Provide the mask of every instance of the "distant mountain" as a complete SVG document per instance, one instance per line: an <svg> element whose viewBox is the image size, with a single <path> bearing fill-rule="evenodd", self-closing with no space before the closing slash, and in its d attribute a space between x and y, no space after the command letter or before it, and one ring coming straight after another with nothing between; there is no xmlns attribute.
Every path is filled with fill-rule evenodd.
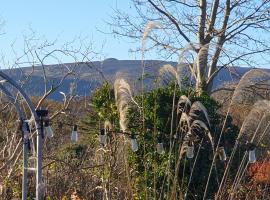
<svg viewBox="0 0 270 200"><path fill-rule="evenodd" d="M76 88L76 93L81 96L88 95L103 82L104 78L110 82L111 82L120 74L125 77L131 82L138 82L141 75L142 63L145 67L145 71L147 79L146 84L150 89L152 86L152 80L158 76L159 68L166 64L177 65L177 63L157 60L147 60L143 62L139 60L119 60L112 58L110 58L103 61L97 61L85 63L72 63L49 65L45 66L46 75L48 80L47 86L57 85L68 71L68 69L73 69L76 75L69 76L63 81L63 85L48 98L56 100L61 100L62 98L60 91L68 93L75 84ZM36 68L29 67L6 70L4 71L7 73L21 84L30 95L39 96L43 94L44 90L43 68L41 66ZM214 80L213 90L228 82L237 82L242 75L251 68L234 67L229 70L225 69L220 70ZM181 74L184 76L189 76L188 67L183 67ZM27 82L27 84L23 83Z"/></svg>

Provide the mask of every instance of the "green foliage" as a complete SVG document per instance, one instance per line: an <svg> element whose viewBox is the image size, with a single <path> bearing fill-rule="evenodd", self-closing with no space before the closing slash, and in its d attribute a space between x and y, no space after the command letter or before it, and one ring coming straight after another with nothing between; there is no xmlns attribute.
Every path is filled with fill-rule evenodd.
<svg viewBox="0 0 270 200"><path fill-rule="evenodd" d="M186 192L194 160L183 158L179 161L179 153L182 142L184 136L180 134L178 129L179 121L179 116L177 116L177 102L181 95L187 95L192 102L200 101L207 109L211 125L209 128L216 144L220 134L224 117L217 113L220 106L206 94L199 96L194 95L188 86L186 91L181 91L178 86L172 83L162 87L157 88L144 94L143 102L141 96L134 97L138 104L143 106L141 111L137 106L131 106L129 110L129 122L128 126L130 131L136 134L139 146L139 150L135 153L130 151L128 153L129 166L133 172L134 179L127 179L133 182L132 184L136 192L135 195L138 199L168 198L172 195L179 198ZM92 100L94 111L81 121L89 132L93 132L93 126L97 130L105 119L113 123L115 131L119 130L117 108L115 104L114 93L110 85L106 83L100 88L95 93ZM212 147L208 141L204 140L197 161L189 187L187 199L202 199L204 190L213 156L213 151ZM208 192L208 198L212 198L217 188L216 180L221 177L225 166L223 162L217 161L216 169L211 177ZM238 131L238 127L232 125L230 117L225 127L224 136L221 141L227 150L228 145L225 141L229 141L229 145L233 145ZM102 173L104 178L109 180L112 175L111 164L104 166ZM162 140L166 153L159 155L156 150L156 144ZM110 143L107 148L112 152L112 145L117 145L117 141L113 135L109 135L110 139ZM107 154L106 160L111 162L113 154ZM199 142L195 146L195 153L198 150ZM175 139L174 135L179 135ZM144 115L142 119L142 110ZM120 146L114 146L116 149ZM174 193L173 187L176 188Z"/></svg>
<svg viewBox="0 0 270 200"><path fill-rule="evenodd" d="M96 112L97 112L100 119L100 120L104 120L103 121L107 119L110 121L114 120L115 116L116 118L118 114L117 112L117 108L115 104L114 96L114 92L110 84L108 83L104 83L100 88L96 90L94 94L92 99L92 103Z"/></svg>

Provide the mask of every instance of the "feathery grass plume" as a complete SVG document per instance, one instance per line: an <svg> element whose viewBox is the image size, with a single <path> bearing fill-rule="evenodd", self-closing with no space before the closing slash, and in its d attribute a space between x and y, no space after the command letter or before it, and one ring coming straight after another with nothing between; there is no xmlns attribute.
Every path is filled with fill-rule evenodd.
<svg viewBox="0 0 270 200"><path fill-rule="evenodd" d="M269 131L269 116L270 106L269 101L265 100L261 100L256 102L253 106L251 110L245 118L240 130L235 144L232 151L229 159L220 185L217 194L222 194L227 187L224 187L224 183L226 182L231 166L232 158L234 158L239 143L253 142L256 144L258 144L267 131L268 133ZM242 163L244 162L244 158L243 158L237 173L238 175L235 181L238 181L239 177L239 173L243 171L243 167ZM240 87L243 82L247 81L242 81L240 85ZM230 106L228 110L232 109ZM267 138L269 141L269 136ZM268 142L268 146L269 144L270 142ZM253 74L253 72L250 73ZM242 78L245 79L245 77ZM233 188L236 189L236 187Z"/></svg>
<svg viewBox="0 0 270 200"><path fill-rule="evenodd" d="M144 47L145 42L149 35L152 30L157 28L161 28L161 27L160 23L153 21L149 21L146 26L143 33L142 42L142 47Z"/></svg>
<svg viewBox="0 0 270 200"><path fill-rule="evenodd" d="M178 74L182 74L181 71L181 69L185 69L186 68L182 66L185 65L187 65L190 71L191 79L193 76L196 80L197 70L197 62L194 62L194 57L196 57L197 52L195 51L194 46L198 46L197 49L199 46L196 44L190 44L185 47L180 49L180 53L178 57L178 61L177 70ZM187 74L186 72L183 74ZM188 59L191 58L191 60Z"/></svg>
<svg viewBox="0 0 270 200"><path fill-rule="evenodd" d="M129 104L131 101L131 97L132 95L130 85L122 78L117 78L114 83L114 87L115 97L117 107L119 114L119 119L120 127L122 131L126 132L128 127L128 120L127 113L128 115Z"/></svg>
<svg viewBox="0 0 270 200"><path fill-rule="evenodd" d="M217 145L218 146L225 127L226 121L229 114L235 119L239 119L241 125L244 120L244 122L238 135L238 139L245 140L245 138L253 139L252 138L245 135L253 135L255 134L246 134L245 131L249 131L249 126L255 121L256 121L252 126L256 127L260 124L261 120L257 120L256 119L258 116L258 118L262 119L263 115L260 106L254 105L253 107L254 111L250 112L250 108L247 107L247 105L252 106L256 101L261 100L257 97L261 95L255 95L254 93L246 92L253 86L257 86L262 83L268 88L270 84L265 84L270 77L269 73L265 71L258 69L252 69L243 75L236 87L234 92L225 118L219 139ZM228 162L217 193L217 196L219 196L223 189L229 173L232 160L236 151L238 145L239 143L237 139ZM214 164L214 160L213 160L208 178L208 182L209 181ZM245 110L243 110L243 106L246 106ZM205 194L207 190L207 186L206 185ZM248 117L244 117L248 114ZM253 91L256 92L258 91Z"/></svg>
<svg viewBox="0 0 270 200"><path fill-rule="evenodd" d="M247 103L252 105L258 100L262 100L254 98L254 93L250 92L250 88L251 90L253 86L257 86L264 87L261 89L270 89L270 74L267 72L263 70L259 69L251 69L251 70L245 73L240 80L236 88L232 97L232 104L236 103L245 104Z"/></svg>
<svg viewBox="0 0 270 200"><path fill-rule="evenodd" d="M158 80L160 83L161 77L162 77L166 75L166 74L170 74L174 77L177 82L177 83L181 89L181 79L179 74L175 68L174 66L173 68L173 66L169 64L165 64L164 66L159 69L159 76Z"/></svg>
<svg viewBox="0 0 270 200"><path fill-rule="evenodd" d="M203 121L206 120L206 121L208 124L210 128L210 122L208 114L206 109L202 103L198 101L197 101L193 103L190 109L189 116L194 120L198 119L199 120ZM203 118L204 118L206 119L202 119Z"/></svg>
<svg viewBox="0 0 270 200"><path fill-rule="evenodd" d="M188 44L188 45L183 48L180 49L180 53L178 59L178 63L186 63L189 61L187 60L188 54L186 53L196 53L194 49L194 46L194 45L197 46L198 45L195 45L196 44L193 45Z"/></svg>
<svg viewBox="0 0 270 200"><path fill-rule="evenodd" d="M242 125L244 118L249 112L251 110L252 106L256 101L261 100L268 98L266 91L270 91L270 74L267 72L263 70L257 69L252 69L243 75L238 84L233 94L230 107L230 113L233 117L234 118L234 122L240 124L238 125Z"/></svg>
<svg viewBox="0 0 270 200"><path fill-rule="evenodd" d="M182 127L184 123L185 125L185 122L188 126L189 131L191 126L190 125L190 120L189 116L185 113L182 113L181 117L180 118L180 123Z"/></svg>
<svg viewBox="0 0 270 200"><path fill-rule="evenodd" d="M241 141L249 141L253 140L253 142L258 143L260 139L265 131L265 129L270 121L270 101L265 100L261 100L256 102L246 118L245 119L240 130L238 137ZM270 129L269 127L266 132L269 133ZM270 145L270 143L268 140L268 145Z"/></svg>
<svg viewBox="0 0 270 200"><path fill-rule="evenodd" d="M177 115L181 115L183 112L187 112L188 113L190 109L191 105L191 101L189 99L186 95L181 95L178 101L177 108Z"/></svg>
<svg viewBox="0 0 270 200"><path fill-rule="evenodd" d="M261 141L265 135L265 133L269 132L269 128L270 122L269 124L270 116L270 102L266 100L262 100L255 103L244 122L240 130L238 137L239 141L241 141L244 143L249 142L253 143L257 146ZM239 167L235 178L234 181L232 194L236 190L238 185L241 181L248 165L248 162L245 166L244 164L244 160L246 159L243 158ZM248 153L245 153L245 157L246 155ZM266 137L267 138L270 136Z"/></svg>
<svg viewBox="0 0 270 200"><path fill-rule="evenodd" d="M205 133L207 133L207 136L213 148L214 146L214 144L212 136L207 126L203 121L199 120L194 120L191 125L191 133L196 134L199 138L203 139L206 134ZM202 128L205 132L204 133L203 135Z"/></svg>

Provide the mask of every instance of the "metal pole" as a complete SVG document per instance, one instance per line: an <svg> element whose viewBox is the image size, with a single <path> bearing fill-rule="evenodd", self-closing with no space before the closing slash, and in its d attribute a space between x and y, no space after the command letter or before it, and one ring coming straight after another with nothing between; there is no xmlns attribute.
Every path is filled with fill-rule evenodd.
<svg viewBox="0 0 270 200"><path fill-rule="evenodd" d="M29 133L27 129L27 125L25 121L23 121L23 135L24 133L23 140L23 175L22 192L22 200L26 200L27 198L28 186L27 188L28 180L28 151L29 137Z"/></svg>
<svg viewBox="0 0 270 200"><path fill-rule="evenodd" d="M38 117L34 107L30 99L23 89L11 78L2 71L0 71L0 77L1 77L9 83L15 88L17 89L24 99L28 106L35 121L35 124L37 132L37 148L39 149L37 155L36 177L36 200L41 200L41 197L40 190L38 190L38 186L42 184L42 159L41 159L38 157L42 155L42 147L41 130Z"/></svg>
<svg viewBox="0 0 270 200"><path fill-rule="evenodd" d="M37 135L37 182L38 184L36 188L36 194L38 194L37 199L38 200L40 200L44 198L44 191L45 187L42 179L42 176L38 176L42 174L42 153L44 134L44 118L47 117L48 113L48 110L42 109L38 110L36 110L37 115L39 118L39 123L40 131L38 135Z"/></svg>
<svg viewBox="0 0 270 200"><path fill-rule="evenodd" d="M42 182L42 144L43 126L43 121L41 116L40 118L40 131L37 136L37 164L36 183L37 181L36 188L36 200L41 200L42 192L43 194L42 187L43 187Z"/></svg>
<svg viewBox="0 0 270 200"><path fill-rule="evenodd" d="M13 95L1 84L0 85L0 91L1 89L3 93L5 93L8 98L14 105L17 112L19 116L20 121L22 124L22 129L23 139L22 137L23 143L23 169L22 188L22 200L26 200L27 199L27 195L28 187L27 189L28 171L28 147L29 137L27 127L27 125L25 121L25 116L20 107L17 101Z"/></svg>

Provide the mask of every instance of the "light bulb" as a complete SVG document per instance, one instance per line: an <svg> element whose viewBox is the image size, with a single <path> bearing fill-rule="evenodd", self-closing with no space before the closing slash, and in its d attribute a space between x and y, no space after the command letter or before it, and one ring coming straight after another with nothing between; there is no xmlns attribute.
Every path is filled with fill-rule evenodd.
<svg viewBox="0 0 270 200"><path fill-rule="evenodd" d="M164 147L162 142L158 142L160 143L157 143L157 153L159 154L163 154L165 152Z"/></svg>
<svg viewBox="0 0 270 200"><path fill-rule="evenodd" d="M78 140L78 134L77 129L77 125L74 125L73 128L71 135L71 141L73 142L77 142Z"/></svg>
<svg viewBox="0 0 270 200"><path fill-rule="evenodd" d="M52 128L50 125L48 120L46 121L45 122L45 132L48 137L52 138L54 135Z"/></svg>
<svg viewBox="0 0 270 200"><path fill-rule="evenodd" d="M186 154L187 158L192 159L194 156L194 145L190 144L192 145L188 145L187 148Z"/></svg>
<svg viewBox="0 0 270 200"><path fill-rule="evenodd" d="M130 143L131 141L131 147L134 152L138 151L138 144L135 136L133 134L131 137Z"/></svg>
<svg viewBox="0 0 270 200"><path fill-rule="evenodd" d="M249 150L249 163L255 163L256 161L256 153L254 148L253 150Z"/></svg>
<svg viewBox="0 0 270 200"><path fill-rule="evenodd" d="M227 158L226 153L224 147L219 147L218 150L219 155L218 153L219 157L219 159L222 161L226 161Z"/></svg>
<svg viewBox="0 0 270 200"><path fill-rule="evenodd" d="M51 138L54 136L54 133L51 126L47 126L49 127L45 127L45 131L47 136Z"/></svg>

